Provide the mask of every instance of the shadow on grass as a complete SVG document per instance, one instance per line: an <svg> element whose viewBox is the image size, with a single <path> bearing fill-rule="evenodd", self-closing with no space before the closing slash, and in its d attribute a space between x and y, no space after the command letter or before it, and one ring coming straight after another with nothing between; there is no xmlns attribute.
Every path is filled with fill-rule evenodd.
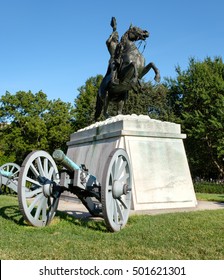
<svg viewBox="0 0 224 280"><path fill-rule="evenodd" d="M25 226L26 225L19 209L18 210L18 206L5 206L0 208L0 216L5 219L8 220L10 220L14 222L19 225Z"/></svg>
<svg viewBox="0 0 224 280"><path fill-rule="evenodd" d="M96 231L107 232L107 230L104 222L102 219L94 218L91 216L84 217L80 212L80 218L77 218L73 216L63 212L57 211L55 217L59 217L61 221L65 221L74 224L74 226L77 226L91 229ZM22 226L30 226L25 222L20 210L19 210L18 206L5 206L0 208L0 215L3 219L12 221L16 224ZM54 224L54 218L51 223Z"/></svg>
<svg viewBox="0 0 224 280"><path fill-rule="evenodd" d="M61 218L59 219L73 224L76 226L78 226L91 229L96 231L107 232L108 232L105 223L103 219L99 217L94 217L90 215L85 215L85 213L77 211L75 214L76 214L76 216L69 214L65 212L57 211L55 216Z"/></svg>
<svg viewBox="0 0 224 280"><path fill-rule="evenodd" d="M216 196L214 199L213 197L206 199L211 202L212 202L217 205L221 207L219 208L224 207L224 194L216 194ZM209 197L209 194L208 195Z"/></svg>
<svg viewBox="0 0 224 280"><path fill-rule="evenodd" d="M219 205L219 206L224 208L224 195L218 195L218 197L220 201L214 201L215 204Z"/></svg>

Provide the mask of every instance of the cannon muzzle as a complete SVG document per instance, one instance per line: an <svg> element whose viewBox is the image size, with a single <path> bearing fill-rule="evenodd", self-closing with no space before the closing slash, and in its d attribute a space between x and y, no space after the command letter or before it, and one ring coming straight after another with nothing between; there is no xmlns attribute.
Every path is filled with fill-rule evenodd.
<svg viewBox="0 0 224 280"><path fill-rule="evenodd" d="M68 170L72 172L75 170L80 170L81 168L75 163L65 155L63 151L59 150L55 150L52 155L56 162L57 161L59 163Z"/></svg>
<svg viewBox="0 0 224 280"><path fill-rule="evenodd" d="M1 175L6 177L10 179L13 178L13 173L9 171L7 171L0 169L0 173Z"/></svg>

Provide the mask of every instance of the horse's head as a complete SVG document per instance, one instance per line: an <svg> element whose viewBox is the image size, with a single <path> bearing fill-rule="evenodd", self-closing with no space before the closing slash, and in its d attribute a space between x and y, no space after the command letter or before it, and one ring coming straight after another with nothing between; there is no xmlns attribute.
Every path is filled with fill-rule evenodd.
<svg viewBox="0 0 224 280"><path fill-rule="evenodd" d="M143 30L135 26L130 26L130 27L127 32L127 33L129 40L133 41L144 40L149 37L149 32L145 30Z"/></svg>

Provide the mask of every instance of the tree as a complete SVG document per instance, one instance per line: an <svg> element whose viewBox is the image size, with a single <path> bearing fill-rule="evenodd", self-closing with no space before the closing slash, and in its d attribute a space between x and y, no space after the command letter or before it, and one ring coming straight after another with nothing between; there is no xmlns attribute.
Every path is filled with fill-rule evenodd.
<svg viewBox="0 0 224 280"><path fill-rule="evenodd" d="M47 130L47 134L48 150L52 152L56 149L61 149L65 151L67 150L66 142L70 139L70 134L74 132L74 109L71 105L70 103L66 103L58 99L59 100L50 101L48 106L48 110L43 116Z"/></svg>
<svg viewBox="0 0 224 280"><path fill-rule="evenodd" d="M133 91L129 91L129 96L127 100L123 110L123 114L149 115L149 117L153 119L157 119L165 121L173 121L175 117L170 106L167 98L168 90L165 85L161 84L154 85L150 82L142 82L142 90L137 94Z"/></svg>
<svg viewBox="0 0 224 280"><path fill-rule="evenodd" d="M53 101L48 101L46 94L41 91L35 94L30 91L28 92L20 91L13 95L8 92L0 98L0 123L8 123L1 130L1 135L0 144L5 156L13 156L18 164L20 165L29 151L42 149L51 153L54 148L64 146L65 142L69 140L69 136L72 131L72 110L70 105L59 100Z"/></svg>
<svg viewBox="0 0 224 280"><path fill-rule="evenodd" d="M224 65L222 59L219 57L212 59L208 57L203 61L196 61L193 57L189 61L189 65L187 71L182 71L179 66L176 69L177 75L177 79L175 80L168 79L169 96L174 110L177 116L181 121L183 129L188 134L188 139L186 143L186 147L190 162L191 169L194 176L207 177L224 177L224 166L223 162L224 154L224 72Z"/></svg>
<svg viewBox="0 0 224 280"><path fill-rule="evenodd" d="M97 93L101 82L104 76L100 75L95 76L97 77L90 77L86 82L84 86L82 86L78 89L79 93L79 94L75 100L75 114L74 112L75 120L75 130L77 130L87 126L93 123L94 121L94 117Z"/></svg>

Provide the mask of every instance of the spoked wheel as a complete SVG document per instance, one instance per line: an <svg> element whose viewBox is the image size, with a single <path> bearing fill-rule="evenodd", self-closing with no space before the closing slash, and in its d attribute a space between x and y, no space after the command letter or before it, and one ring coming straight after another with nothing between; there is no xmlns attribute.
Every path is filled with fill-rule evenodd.
<svg viewBox="0 0 224 280"><path fill-rule="evenodd" d="M0 188L2 192L3 193L7 193L11 194L15 192L13 191L16 191L16 189L12 189L9 187L10 183L10 182L14 182L16 186L17 184L20 170L20 166L18 164L14 163L5 163L7 164L3 164L0 168L0 170L2 170L6 173L10 174L10 175L5 186L4 182L3 184L3 180L1 180L2 182L0 182Z"/></svg>
<svg viewBox="0 0 224 280"><path fill-rule="evenodd" d="M23 163L20 171L18 183L18 194L19 206L25 220L31 225L40 227L45 226L50 223L56 212L60 196L60 192L57 185L55 185L59 183L59 176L57 167L53 159L47 152L43 151L36 151L30 153L26 158Z"/></svg>
<svg viewBox="0 0 224 280"><path fill-rule="evenodd" d="M127 154L125 150L121 149L116 149L112 151L106 163L104 170L102 182L101 193L101 197L103 216L106 223L107 227L110 231L118 231L125 226L128 220L131 205L132 175L131 165Z"/></svg>

